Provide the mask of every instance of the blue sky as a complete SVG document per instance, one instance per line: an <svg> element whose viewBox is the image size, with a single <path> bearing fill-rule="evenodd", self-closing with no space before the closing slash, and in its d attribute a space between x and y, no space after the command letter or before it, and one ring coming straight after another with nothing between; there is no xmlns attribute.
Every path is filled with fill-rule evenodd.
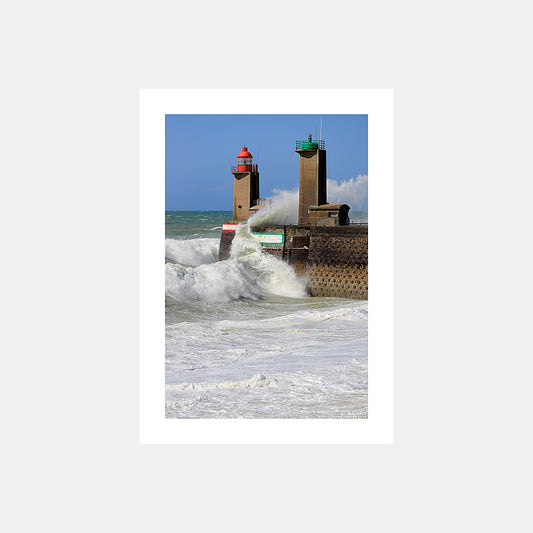
<svg viewBox="0 0 533 533"><path fill-rule="evenodd" d="M165 194L166 210L232 210L234 178L230 170L243 146L247 146L253 157L253 162L257 163L257 145L259 153L260 197L265 198L271 196L273 189L290 190L299 188L299 155L294 152L296 140L305 139L309 133L320 136L320 120L322 116L322 139L326 141L327 159L327 178L342 182L368 173L368 115L166 115L165 154L165 173L166 185Z"/></svg>

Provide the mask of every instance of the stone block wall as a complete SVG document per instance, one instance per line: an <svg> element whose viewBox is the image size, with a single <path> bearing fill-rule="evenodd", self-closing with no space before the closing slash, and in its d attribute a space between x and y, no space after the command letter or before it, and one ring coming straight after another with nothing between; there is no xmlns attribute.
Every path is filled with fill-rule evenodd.
<svg viewBox="0 0 533 533"><path fill-rule="evenodd" d="M311 295L316 296L342 297L356 299L368 299L368 225L363 225L343 227L310 227L310 244L306 272L308 278Z"/></svg>
<svg viewBox="0 0 533 533"><path fill-rule="evenodd" d="M309 231L309 227L295 226L285 226L285 243L283 259L289 263L294 269L298 275L305 276L306 272L309 249L310 242Z"/></svg>
<svg viewBox="0 0 533 533"><path fill-rule="evenodd" d="M230 256L231 244L235 235L235 231L222 231L221 236L219 247L218 260L227 260Z"/></svg>

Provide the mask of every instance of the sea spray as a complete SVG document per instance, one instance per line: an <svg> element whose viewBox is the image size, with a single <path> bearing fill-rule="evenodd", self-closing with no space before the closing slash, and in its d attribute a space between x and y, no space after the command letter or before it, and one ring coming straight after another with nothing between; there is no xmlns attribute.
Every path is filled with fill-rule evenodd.
<svg viewBox="0 0 533 533"><path fill-rule="evenodd" d="M275 225L284 225L297 224L298 220L298 200L299 194L298 190L287 191L285 190L274 190L274 196L268 199L268 203L253 215L248 221L248 226Z"/></svg>
<svg viewBox="0 0 533 533"><path fill-rule="evenodd" d="M368 175L360 175L355 178L345 181L340 182L330 179L327 180L327 194L328 202L334 204L346 204L350 206L352 212L357 211L366 211L368 208Z"/></svg>
<svg viewBox="0 0 533 533"><path fill-rule="evenodd" d="M266 205L257 211L248 221L248 226L275 225L290 225L298 223L298 216L299 194L299 190L273 190L274 195L268 200ZM328 203L336 204L341 203L349 205L352 212L357 211L366 211L368 208L368 175L360 175L355 178L339 182L331 179L327 179L327 195Z"/></svg>

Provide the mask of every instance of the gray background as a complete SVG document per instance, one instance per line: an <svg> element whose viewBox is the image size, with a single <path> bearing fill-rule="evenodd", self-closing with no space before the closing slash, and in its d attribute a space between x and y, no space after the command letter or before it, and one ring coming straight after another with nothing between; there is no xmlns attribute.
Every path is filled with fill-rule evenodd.
<svg viewBox="0 0 533 533"><path fill-rule="evenodd" d="M2 454L3 528L7 531L354 531L531 531L531 469L531 222L530 217L532 122L530 62L531 37L525 2L365 2L248 3L106 2L53 2L3 5L0 19L2 48L1 146L2 318L0 387L3 427ZM198 87L395 88L395 446L220 446L138 446L138 88L193 88Z"/></svg>

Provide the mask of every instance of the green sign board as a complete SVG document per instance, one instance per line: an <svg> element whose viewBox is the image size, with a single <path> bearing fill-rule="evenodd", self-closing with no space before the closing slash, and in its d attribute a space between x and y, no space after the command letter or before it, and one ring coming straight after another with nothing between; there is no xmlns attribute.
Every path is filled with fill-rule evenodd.
<svg viewBox="0 0 533 533"><path fill-rule="evenodd" d="M254 238L262 245L284 245L284 233L253 233Z"/></svg>

